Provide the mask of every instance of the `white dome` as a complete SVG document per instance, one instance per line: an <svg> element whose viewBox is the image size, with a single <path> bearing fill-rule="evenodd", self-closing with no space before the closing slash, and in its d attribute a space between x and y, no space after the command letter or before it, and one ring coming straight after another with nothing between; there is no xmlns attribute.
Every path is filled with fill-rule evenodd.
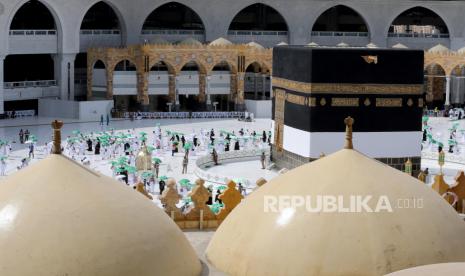
<svg viewBox="0 0 465 276"><path fill-rule="evenodd" d="M368 48L378 48L378 46L377 45L373 43L370 43L365 46Z"/></svg>
<svg viewBox="0 0 465 276"><path fill-rule="evenodd" d="M170 42L160 37L155 37L155 38L150 40L151 45L152 44L156 44L161 45L171 44Z"/></svg>
<svg viewBox="0 0 465 276"><path fill-rule="evenodd" d="M209 45L214 46L223 46L232 45L234 44L230 41L224 38L221 37L211 42Z"/></svg>
<svg viewBox="0 0 465 276"><path fill-rule="evenodd" d="M456 51L461 54L465 53L465 47L463 47L458 50Z"/></svg>
<svg viewBox="0 0 465 276"><path fill-rule="evenodd" d="M265 49L263 46L255 42L249 42L247 45L255 48L261 50Z"/></svg>
<svg viewBox="0 0 465 276"><path fill-rule="evenodd" d="M286 46L289 44L285 42L281 42L276 45L277 46Z"/></svg>
<svg viewBox="0 0 465 276"><path fill-rule="evenodd" d="M428 52L433 53L448 53L450 50L446 47L441 44L439 44L429 49Z"/></svg>
<svg viewBox="0 0 465 276"><path fill-rule="evenodd" d="M200 275L201 266L194 250L179 227L159 208L151 201L139 193L119 182L90 170L61 155L52 155L0 181L0 243L2 247L0 254L0 274L11 276L38 275L88 275L111 276Z"/></svg>
<svg viewBox="0 0 465 276"><path fill-rule="evenodd" d="M206 257L213 266L230 275L316 275L320 276L351 275L376 276L416 266L442 262L465 261L465 225L456 212L445 200L429 187L412 177L351 149L345 149L297 168L275 178L250 195L247 199L237 206L216 231L206 251ZM392 212L339 212L309 211L306 204L311 204L311 208L316 208L317 196L341 196L347 209L353 196L371 196L373 199L370 204L374 211L381 197L387 198L393 208ZM289 206L265 205L271 200L277 202L295 196L299 199L311 197L312 202L297 206ZM396 208L399 199L413 199L422 199L422 208Z"/></svg>
<svg viewBox="0 0 465 276"><path fill-rule="evenodd" d="M392 48L397 49L408 49L408 47L401 43L398 43L394 45L393 44Z"/></svg>
<svg viewBox="0 0 465 276"><path fill-rule="evenodd" d="M305 46L312 47L318 47L319 45L317 43L313 42L310 43Z"/></svg>
<svg viewBox="0 0 465 276"><path fill-rule="evenodd" d="M346 43L342 42L338 44L337 43L337 47L348 47L350 46Z"/></svg>
<svg viewBox="0 0 465 276"><path fill-rule="evenodd" d="M203 44L197 40L193 38L188 38L184 40L179 43L181 45L185 45L200 46Z"/></svg>
<svg viewBox="0 0 465 276"><path fill-rule="evenodd" d="M465 263L442 263L440 264L436 264L416 267L404 270L399 271L389 274L384 276L432 276L459 275L463 275L465 272Z"/></svg>

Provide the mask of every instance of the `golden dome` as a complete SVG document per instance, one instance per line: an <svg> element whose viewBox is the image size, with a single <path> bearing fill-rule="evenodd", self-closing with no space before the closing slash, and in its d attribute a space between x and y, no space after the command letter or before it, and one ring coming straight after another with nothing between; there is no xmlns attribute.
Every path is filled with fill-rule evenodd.
<svg viewBox="0 0 465 276"><path fill-rule="evenodd" d="M441 44L439 44L429 49L428 52L433 53L447 53L451 51L446 47Z"/></svg>
<svg viewBox="0 0 465 276"><path fill-rule="evenodd" d="M51 155L45 159L22 170L0 181L0 242L2 250L0 252L0 275L16 276L33 275L37 276L70 275L126 276L131 275L143 276L156 275L200 275L201 266L196 254L184 235L172 220L160 209L144 196L119 182L90 170L61 155Z"/></svg>
<svg viewBox="0 0 465 276"><path fill-rule="evenodd" d="M209 45L214 46L225 46L234 44L230 41L224 38L221 37L211 42Z"/></svg>
<svg viewBox="0 0 465 276"><path fill-rule="evenodd" d="M151 155L148 150L147 146L144 144L141 148L137 155L136 160L136 167L138 171L146 171L151 170L152 164L152 159Z"/></svg>
<svg viewBox="0 0 465 276"><path fill-rule="evenodd" d="M444 262L465 261L465 224L450 205L430 188L424 185L416 179L351 149L351 139L347 139L346 149L297 168L275 178L253 193L230 214L215 233L206 251L207 258L212 265L229 275L310 275L327 276L342 275L377 276L415 266ZM338 212L322 211L315 202L324 196L331 200L335 198L340 202ZM349 208L356 197L364 200L371 197L370 206L373 213L366 209ZM304 205L293 206L285 205L294 199ZM418 208L396 208L407 205L417 204ZM281 199L281 209L276 210ZM376 212L376 206L384 208ZM309 204L314 210L308 210Z"/></svg>
<svg viewBox="0 0 465 276"><path fill-rule="evenodd" d="M412 268L385 275L387 276L428 276L451 275L463 275L465 272L465 263L444 263L440 264L436 264Z"/></svg>

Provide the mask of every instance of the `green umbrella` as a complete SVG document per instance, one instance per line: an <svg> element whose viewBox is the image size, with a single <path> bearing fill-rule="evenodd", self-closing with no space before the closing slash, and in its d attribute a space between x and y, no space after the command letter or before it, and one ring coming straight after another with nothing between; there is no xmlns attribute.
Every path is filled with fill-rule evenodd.
<svg viewBox="0 0 465 276"><path fill-rule="evenodd" d="M0 161L6 160L8 158L5 156L0 156Z"/></svg>
<svg viewBox="0 0 465 276"><path fill-rule="evenodd" d="M160 181L164 181L168 180L168 177L167 176L161 176L158 178Z"/></svg>
<svg viewBox="0 0 465 276"><path fill-rule="evenodd" d="M137 171L136 167L132 166L126 166L125 168L128 172L129 173L136 173Z"/></svg>
<svg viewBox="0 0 465 276"><path fill-rule="evenodd" d="M150 153L154 151L155 149L156 148L152 146L148 146L147 149L149 152Z"/></svg>
<svg viewBox="0 0 465 276"><path fill-rule="evenodd" d="M155 175L151 172L143 172L141 175L141 177L145 180L147 180L154 176Z"/></svg>
<svg viewBox="0 0 465 276"><path fill-rule="evenodd" d="M190 180L186 179L181 179L179 182L179 184L183 187L189 187L190 185Z"/></svg>
<svg viewBox="0 0 465 276"><path fill-rule="evenodd" d="M218 187L218 190L222 191L221 192L225 190L226 188L227 190L227 186L223 185L222 185Z"/></svg>
<svg viewBox="0 0 465 276"><path fill-rule="evenodd" d="M123 167L117 167L115 170L115 172L120 173L124 172L125 170L125 168Z"/></svg>
<svg viewBox="0 0 465 276"><path fill-rule="evenodd" d="M184 146L185 151L186 150L190 150L192 147L192 143L188 142L186 142Z"/></svg>
<svg viewBox="0 0 465 276"><path fill-rule="evenodd" d="M161 159L154 157L156 158L154 158L151 160L155 163L159 163L158 164L162 163Z"/></svg>
<svg viewBox="0 0 465 276"><path fill-rule="evenodd" d="M216 214L218 214L224 206L224 205L219 203L215 203L209 206L212 212Z"/></svg>
<svg viewBox="0 0 465 276"><path fill-rule="evenodd" d="M81 132L78 130L73 130L72 133L74 135L79 135Z"/></svg>

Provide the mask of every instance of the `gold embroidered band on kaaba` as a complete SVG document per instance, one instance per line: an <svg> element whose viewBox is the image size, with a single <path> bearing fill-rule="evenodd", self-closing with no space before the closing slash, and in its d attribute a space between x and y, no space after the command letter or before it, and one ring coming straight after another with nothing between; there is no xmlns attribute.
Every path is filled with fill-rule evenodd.
<svg viewBox="0 0 465 276"><path fill-rule="evenodd" d="M401 95L422 95L424 91L422 84L414 84L410 85L402 84L356 84L312 83L308 83L293 81L285 79L273 77L272 82L273 86L297 92L312 94L312 93L319 94L378 94Z"/></svg>

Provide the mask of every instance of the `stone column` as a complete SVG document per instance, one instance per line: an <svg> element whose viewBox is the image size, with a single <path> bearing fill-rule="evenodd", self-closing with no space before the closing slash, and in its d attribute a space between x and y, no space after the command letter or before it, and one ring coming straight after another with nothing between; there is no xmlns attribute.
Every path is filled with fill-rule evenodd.
<svg viewBox="0 0 465 276"><path fill-rule="evenodd" d="M207 79L206 81L207 76L204 74L199 74L199 92L198 99L200 104L203 105L205 104L206 100L206 87Z"/></svg>
<svg viewBox="0 0 465 276"><path fill-rule="evenodd" d="M0 55L0 117L5 113L4 106L4 61L5 57L6 56Z"/></svg>
<svg viewBox="0 0 465 276"><path fill-rule="evenodd" d="M106 68L106 78L107 88L106 99L108 100L112 100L113 98L113 85L114 71L114 67L110 68Z"/></svg>
<svg viewBox="0 0 465 276"><path fill-rule="evenodd" d="M87 99L88 101L92 100L93 94L92 88L93 86L93 65L88 59L87 66Z"/></svg>
<svg viewBox="0 0 465 276"><path fill-rule="evenodd" d="M174 111L178 111L179 109L180 104L179 99L179 77L180 76L176 75L174 77L174 85L173 102L173 107Z"/></svg>
<svg viewBox="0 0 465 276"><path fill-rule="evenodd" d="M262 100L266 100L266 79L267 75L266 74L262 74Z"/></svg>
<svg viewBox="0 0 465 276"><path fill-rule="evenodd" d="M258 100L258 79L259 73L254 73L254 100Z"/></svg>
<svg viewBox="0 0 465 276"><path fill-rule="evenodd" d="M59 54L54 57L55 67L55 79L58 83L60 94L60 99L65 100L74 101L74 61L77 54L71 53L73 54Z"/></svg>
<svg viewBox="0 0 465 276"><path fill-rule="evenodd" d="M241 72L237 74L237 93L235 105L236 105L236 111L241 111L245 110L244 91L244 87L245 73L243 72Z"/></svg>
<svg viewBox="0 0 465 276"><path fill-rule="evenodd" d="M212 110L211 93L211 77L209 74L206 78L206 107L208 111Z"/></svg>
<svg viewBox="0 0 465 276"><path fill-rule="evenodd" d="M450 105L450 77L448 74L446 77L446 92L445 107L451 106Z"/></svg>
<svg viewBox="0 0 465 276"><path fill-rule="evenodd" d="M137 84L138 96L138 100L141 106L141 110L145 112L146 111L148 111L149 107L149 92L148 94L149 80L148 73L143 71L139 72L137 72Z"/></svg>

